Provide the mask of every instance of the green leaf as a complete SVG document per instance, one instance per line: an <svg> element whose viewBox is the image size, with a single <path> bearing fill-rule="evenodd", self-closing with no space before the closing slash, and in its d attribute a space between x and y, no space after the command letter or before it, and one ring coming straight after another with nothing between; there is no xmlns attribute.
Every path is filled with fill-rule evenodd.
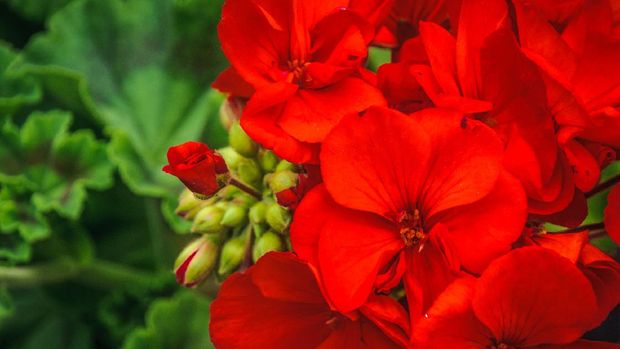
<svg viewBox="0 0 620 349"><path fill-rule="evenodd" d="M14 251L18 255L8 254L6 256L9 260L16 259L23 259L19 256L26 256L26 250L22 247L23 242L32 243L49 237L50 233L50 228L46 219L42 213L37 210L31 202L31 193L15 185L5 185L0 192L0 232L5 233L17 232L23 241L13 241L14 248L9 251ZM2 244L2 246L11 246ZM0 252L1 257L3 252Z"/></svg>
<svg viewBox="0 0 620 349"><path fill-rule="evenodd" d="M66 218L77 219L81 213L86 195L86 189L106 189L112 185L113 166L107 159L105 144L96 140L91 130L80 130L73 133L67 133L71 120L71 114L65 112L53 111L45 113L37 112L30 115L20 130L8 121L0 132L0 183L11 184L21 184L32 191L32 203L37 210L43 212L54 211Z"/></svg>
<svg viewBox="0 0 620 349"><path fill-rule="evenodd" d="M12 114L24 105L36 103L41 97L41 90L32 77L25 77L24 74L14 74L7 69L12 62L17 58L17 54L11 49L7 43L0 41L0 122L3 116Z"/></svg>
<svg viewBox="0 0 620 349"><path fill-rule="evenodd" d="M32 21L43 21L55 12L73 0L8 0L7 3L13 10L25 18Z"/></svg>
<svg viewBox="0 0 620 349"><path fill-rule="evenodd" d="M14 306L12 300L12 299L8 291L5 287L0 287L0 321L12 315L14 310Z"/></svg>
<svg viewBox="0 0 620 349"><path fill-rule="evenodd" d="M48 33L34 39L25 49L25 61L15 65L15 69L23 69L41 78L47 87L50 80L64 88L49 91L59 99L75 105L77 96L83 105L104 124L112 139L108 155L118 166L123 179L135 193L152 196L174 195L179 187L178 180L161 172L167 148L174 144L200 139L208 124L208 118L219 106L208 86L224 65L216 39L215 32L221 1L211 2L195 1L174 3L170 0L112 0L108 1L85 0L73 2L51 18ZM221 127L215 132L222 133Z"/></svg>
<svg viewBox="0 0 620 349"><path fill-rule="evenodd" d="M123 345L123 349L166 349L170 348L201 349L213 348L210 341L208 328L209 318L209 301L190 291L181 291L171 299L162 299L154 302L147 313L146 318L146 327L136 330L129 335Z"/></svg>

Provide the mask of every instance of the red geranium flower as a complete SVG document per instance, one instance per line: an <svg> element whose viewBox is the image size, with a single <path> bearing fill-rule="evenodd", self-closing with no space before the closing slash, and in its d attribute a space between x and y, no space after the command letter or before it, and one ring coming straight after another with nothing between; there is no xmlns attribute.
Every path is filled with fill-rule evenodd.
<svg viewBox="0 0 620 349"><path fill-rule="evenodd" d="M228 173L228 169L222 157L205 144L198 142L191 141L176 146L170 147L167 154L169 164L163 167L163 171L179 178L188 189L197 194L207 196L211 196L217 192L225 183L225 178Z"/></svg>
<svg viewBox="0 0 620 349"><path fill-rule="evenodd" d="M385 103L381 94L373 85L374 76L362 68L367 54L367 47L374 35L374 27L355 11L348 9L349 1L317 1L227 0L223 8L222 19L218 28L223 50L234 69L218 81L219 86L225 85L229 91L236 88L246 95L250 92L249 85L255 90L247 104L241 119L242 126L251 137L283 158L298 163L317 162L319 144L344 115L362 110L372 105ZM383 11L379 1L375 1L377 6L364 5L363 9L370 11ZM247 84L235 82L234 75L242 78ZM369 18L377 17L370 13Z"/></svg>
<svg viewBox="0 0 620 349"><path fill-rule="evenodd" d="M269 253L244 273L233 274L223 284L216 300L212 303L210 328L211 338L217 348L222 349L232 348L237 349L339 349L343 348L362 349L388 349L404 348L408 340L408 327L407 314L395 300L384 296L374 296L358 310L345 314L333 310L323 296L321 289L310 266L290 253Z"/></svg>
<svg viewBox="0 0 620 349"><path fill-rule="evenodd" d="M617 62L620 58L620 38L617 34L610 1L574 1L567 4L564 13L553 16L550 12L550 5L543 1L527 2L515 0L516 17L523 51L540 69L544 74L547 91L548 106L559 128L557 135L560 144L573 169L576 186L582 191L588 191L594 187L599 180L601 167L605 166L607 162L601 162L601 150L593 149L592 144L602 146L604 155L615 159L615 153L611 148L620 149L620 86L618 82L620 78L620 69Z"/></svg>
<svg viewBox="0 0 620 349"><path fill-rule="evenodd" d="M408 116L383 107L372 107L361 116L352 115L344 119L325 140L321 154L323 183L308 193L296 211L291 229L292 248L301 256L320 268L327 294L339 310L349 311L363 304L373 289L388 291L399 283L403 274L412 317L418 316L461 269L476 273L481 272L492 259L508 251L520 234L525 218L525 198L519 182L502 169L502 143L493 131L482 123L464 118L457 113L438 109L428 109Z"/></svg>
<svg viewBox="0 0 620 349"><path fill-rule="evenodd" d="M539 348L565 348L546 345L574 343L568 348L607 348L610 344L579 341L575 343L591 325L596 307L595 295L589 282L576 266L556 253L539 247L527 247L517 249L493 262L479 279L468 277L455 282L437 299L417 328L415 338L422 348L477 348L482 349Z"/></svg>
<svg viewBox="0 0 620 349"><path fill-rule="evenodd" d="M504 0L486 1L471 0L462 3L456 37L435 23L419 22L420 40L409 40L403 48L401 62L388 65L379 71L379 80L390 104L402 110L404 100L408 108L426 104L428 99L437 107L458 110L472 118L481 120L498 132L506 147L505 164L508 170L522 182L529 199L529 211L534 214L547 216L565 210L570 206L571 222L554 220L559 223L578 224L585 216L585 201L582 193L575 193L575 186L568 161L559 149L556 139L553 119L548 111L544 81L536 66L523 55L511 30L507 5ZM409 91L410 96L398 96L395 104L392 90Z"/></svg>

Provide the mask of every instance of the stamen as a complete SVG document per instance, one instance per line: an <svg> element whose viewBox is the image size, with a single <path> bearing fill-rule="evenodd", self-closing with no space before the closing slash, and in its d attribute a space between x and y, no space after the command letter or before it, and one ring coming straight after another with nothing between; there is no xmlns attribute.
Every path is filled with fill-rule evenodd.
<svg viewBox="0 0 620 349"><path fill-rule="evenodd" d="M419 244L420 246L419 250L423 249L423 244L420 244L426 239L426 235L423 230L422 222L419 210L415 209L412 214L408 211L401 211L397 217L397 221L400 226L400 230L399 232L405 243L406 247L412 247Z"/></svg>

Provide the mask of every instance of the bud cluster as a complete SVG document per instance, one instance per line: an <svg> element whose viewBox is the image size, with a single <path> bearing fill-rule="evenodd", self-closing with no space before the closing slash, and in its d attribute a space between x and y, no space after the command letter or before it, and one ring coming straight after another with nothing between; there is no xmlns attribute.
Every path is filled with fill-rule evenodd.
<svg viewBox="0 0 620 349"><path fill-rule="evenodd" d="M190 232L199 236L179 254L175 266L175 272L179 283L188 287L196 286L214 272L222 279L235 271L247 268L265 254L272 251L284 251L288 249L288 229L291 218L291 210L278 204L276 194L288 190L295 189L298 184L299 168L287 161L280 159L270 151L260 147L248 137L236 120L229 125L229 146L219 150L218 154L223 157L230 172L231 181L220 189L216 194L206 199L186 189L180 195L176 214L193 223ZM239 188L239 184L255 192L254 196L245 191Z"/></svg>

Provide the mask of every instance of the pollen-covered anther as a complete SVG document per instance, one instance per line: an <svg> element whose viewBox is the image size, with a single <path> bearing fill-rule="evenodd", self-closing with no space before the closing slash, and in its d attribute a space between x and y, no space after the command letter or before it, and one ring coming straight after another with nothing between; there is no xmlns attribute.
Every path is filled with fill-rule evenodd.
<svg viewBox="0 0 620 349"><path fill-rule="evenodd" d="M310 80L306 73L306 69L309 64L308 62L304 62L300 60L293 60L288 62L289 71L292 75L293 82L301 86L305 83L308 83Z"/></svg>
<svg viewBox="0 0 620 349"><path fill-rule="evenodd" d="M418 209L415 209L412 214L410 211L403 211L398 215L397 219L400 226L400 234L403 239L405 243L406 247L412 247L417 245L421 243L426 239L426 235L423 229L421 217Z"/></svg>

